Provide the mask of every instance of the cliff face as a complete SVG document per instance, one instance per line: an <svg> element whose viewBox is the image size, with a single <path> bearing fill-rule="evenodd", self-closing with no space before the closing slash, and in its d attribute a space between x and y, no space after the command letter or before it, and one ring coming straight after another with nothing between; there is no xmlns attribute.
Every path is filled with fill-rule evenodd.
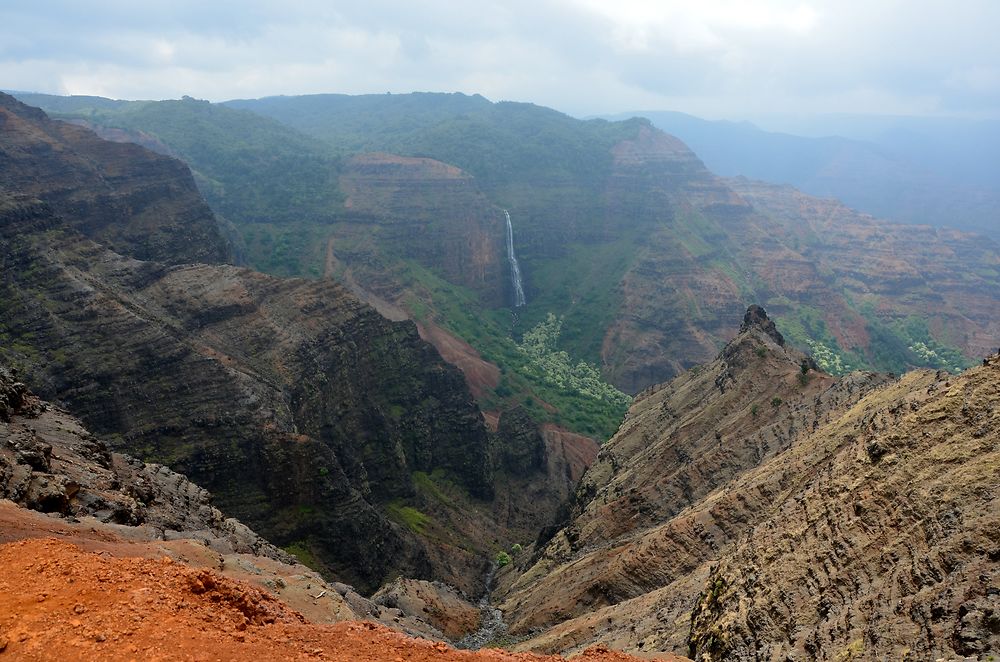
<svg viewBox="0 0 1000 662"><path fill-rule="evenodd" d="M989 239L957 231L888 223L857 213L832 200L813 198L786 187L715 177L677 140L649 128L614 148L614 166L606 194L609 215L629 220L639 234L634 257L620 279L620 307L606 330L601 351L605 375L622 389L633 393L710 359L734 332L738 311L752 300L766 302L773 314L795 334L794 343L829 349L844 363L892 366L925 365L922 345L956 347L967 356L979 356L1000 342L1000 321L993 312L1000 303L1000 253Z"/></svg>
<svg viewBox="0 0 1000 662"><path fill-rule="evenodd" d="M51 122L38 112L18 106L4 111L3 154L13 164L4 168L5 187L19 193L0 197L0 258L4 262L0 289L0 356L19 366L45 396L65 404L118 449L172 466L216 493L223 510L246 521L273 540L311 552L327 570L370 590L397 572L447 580L473 593L479 584L482 541L459 550L450 541L428 541L400 509L415 495L414 472L439 472L476 500L493 495L489 435L461 375L420 339L412 322L390 323L334 283L276 279L236 267L170 263L223 257L200 228L214 228L214 221L192 189L159 188L148 179L164 167L191 179L182 165L131 145L101 144L82 129ZM195 219L170 212L190 201L206 214ZM143 243L131 235L139 228L164 242ZM138 154L137 175L127 168L132 152ZM122 246L123 255L87 237ZM137 259L163 255L165 262ZM89 176L104 178L92 188Z"/></svg>
<svg viewBox="0 0 1000 662"><path fill-rule="evenodd" d="M236 519L226 517L211 504L211 494L165 466L144 463L130 456L111 452L105 443L84 427L78 419L35 396L5 368L0 367L0 497L36 511L61 514L73 519L90 518L105 524L141 527L144 533L163 540L185 538L197 539L220 554L251 554L285 563L293 562L292 557L264 540ZM6 539L14 533L6 520L0 527L0 538Z"/></svg>
<svg viewBox="0 0 1000 662"><path fill-rule="evenodd" d="M614 164L607 186L607 215L628 221L622 230L631 229L637 236L635 257L620 279L620 307L605 333L601 349L602 364L608 379L627 392L635 393L715 355L722 339L732 335L731 324L745 305L738 283L715 267L721 261L732 261L730 225L745 222L752 209L710 173L691 151L677 139L645 126L635 139L617 144L613 150Z"/></svg>
<svg viewBox="0 0 1000 662"><path fill-rule="evenodd" d="M409 323L390 323L334 284L279 280L234 267L197 265L170 267L124 258L61 228L59 219L44 207L13 203L5 212L0 246L6 265L3 285L5 354L23 365L44 395L64 402L99 433L113 436L118 447L181 470L217 494L222 507L282 544L304 542L337 573L370 586L394 569L433 574L415 536L388 522L378 505L412 494L411 472L443 469L474 495L491 495L486 429L457 369L446 366Z"/></svg>
<svg viewBox="0 0 1000 662"><path fill-rule="evenodd" d="M188 167L176 160L156 154L133 144L107 142L85 128L50 119L40 110L25 105L8 95L0 93L0 189L35 197L47 203L78 231L120 253L140 259L167 263L200 262L215 263L229 261L231 254L211 211L199 194Z"/></svg>
<svg viewBox="0 0 1000 662"><path fill-rule="evenodd" d="M532 633L524 648L570 651L599 640L632 651L672 651L699 659L885 659L908 654L920 659L989 653L998 647L993 619L1000 570L995 483L1000 443L996 430L1000 358L994 357L957 377L928 371L910 373L898 382L859 372L837 380L819 372L786 344L767 319L750 311L739 334L713 362L640 394L622 427L583 478L569 524L554 535L534 565L509 585L503 605L515 632Z"/></svg>
<svg viewBox="0 0 1000 662"><path fill-rule="evenodd" d="M469 288L480 294L483 304L492 307L504 306L508 298L504 219L500 210L491 205L476 186L473 178L456 167L426 158L412 158L380 153L357 155L346 163L339 182L348 212L343 227L335 228L330 240L334 254L349 264L353 264L357 246L350 239L363 231L372 236L368 249L373 245L395 257L413 259L452 282Z"/></svg>
<svg viewBox="0 0 1000 662"><path fill-rule="evenodd" d="M784 237L786 256L782 261L770 260L763 245L754 248L754 269L765 286L772 292L792 291L803 304L822 309L827 303L825 291L837 292L838 298L868 303L877 316L888 321L917 317L926 321L932 331L973 357L989 354L1000 342L1000 322L995 314L1000 283L1000 255L997 244L979 235L958 230L888 223L854 211L835 200L810 197L792 188L734 178L726 183L765 218L764 228L771 237ZM874 339L854 311L847 314L826 314L833 336L845 350L855 346L870 347ZM780 304L770 307L773 313L784 314L792 311Z"/></svg>

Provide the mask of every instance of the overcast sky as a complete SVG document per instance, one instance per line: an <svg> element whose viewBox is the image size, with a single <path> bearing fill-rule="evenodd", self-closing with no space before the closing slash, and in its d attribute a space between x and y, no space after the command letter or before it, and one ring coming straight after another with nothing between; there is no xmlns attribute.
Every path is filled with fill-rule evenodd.
<svg viewBox="0 0 1000 662"><path fill-rule="evenodd" d="M577 115L636 110L679 110L711 118L739 119L770 112L839 112L1000 117L1000 0L829 0L822 2L767 0L424 0L283 0L277 3L260 0L2 0L0 7L0 89L131 98L175 98L186 95L213 100L318 92L365 93L433 91L480 93L493 100L531 101Z"/></svg>

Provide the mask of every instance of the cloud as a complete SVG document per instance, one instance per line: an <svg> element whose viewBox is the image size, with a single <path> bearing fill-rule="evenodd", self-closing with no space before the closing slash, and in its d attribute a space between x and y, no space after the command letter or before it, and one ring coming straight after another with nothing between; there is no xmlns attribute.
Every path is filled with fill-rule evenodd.
<svg viewBox="0 0 1000 662"><path fill-rule="evenodd" d="M369 0L363 3L310 0L263 1L111 0L36 2L9 0L0 7L0 87L60 93L86 93L125 98L161 98L187 95L212 99L323 92L372 93L430 90L481 93L490 98L531 101L578 114L667 107L713 117L740 117L747 113L812 111L995 114L1000 113L1000 44L991 33L1000 22L1000 4L990 0L957 0L948 4L931 0L840 0L836 3L801 0L614 0L483 0L478 2Z"/></svg>

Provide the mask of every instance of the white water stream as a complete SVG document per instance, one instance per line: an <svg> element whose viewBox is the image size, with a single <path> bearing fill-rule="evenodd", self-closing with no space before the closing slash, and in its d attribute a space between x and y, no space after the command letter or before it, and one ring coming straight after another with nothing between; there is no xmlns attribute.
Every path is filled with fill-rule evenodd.
<svg viewBox="0 0 1000 662"><path fill-rule="evenodd" d="M511 277L513 292L513 304L515 308L526 305L526 300L522 283L520 267L515 253L511 218L509 213L505 208L504 213L506 218L507 240L507 256L511 271Z"/></svg>

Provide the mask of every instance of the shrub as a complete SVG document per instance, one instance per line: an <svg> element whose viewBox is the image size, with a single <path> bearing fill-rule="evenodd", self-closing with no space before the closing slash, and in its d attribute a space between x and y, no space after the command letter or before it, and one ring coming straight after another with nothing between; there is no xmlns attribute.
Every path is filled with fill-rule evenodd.
<svg viewBox="0 0 1000 662"><path fill-rule="evenodd" d="M511 556L504 551L500 551L496 557L496 562L499 567L503 567L511 563Z"/></svg>

